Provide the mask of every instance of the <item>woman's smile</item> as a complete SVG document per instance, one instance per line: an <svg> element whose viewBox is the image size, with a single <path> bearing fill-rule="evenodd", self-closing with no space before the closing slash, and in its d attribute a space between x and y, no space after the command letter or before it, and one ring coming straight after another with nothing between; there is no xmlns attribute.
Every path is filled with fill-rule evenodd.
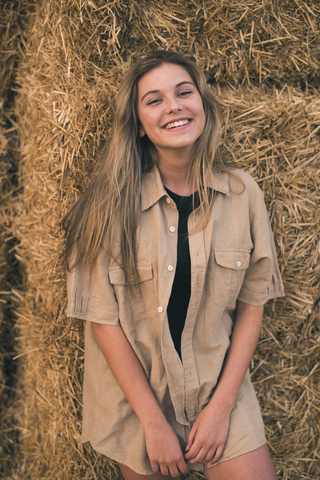
<svg viewBox="0 0 320 480"><path fill-rule="evenodd" d="M150 71L141 78L138 85L139 94L138 101L138 113L141 126L140 131L140 136L147 135L150 140L156 147L162 157L168 149L173 150L178 149L180 153L190 154L195 143L203 131L205 124L205 115L200 94L187 71L180 65L165 63L163 65Z"/></svg>
<svg viewBox="0 0 320 480"><path fill-rule="evenodd" d="M163 128L172 130L172 129L184 126L190 123L191 121L191 119L190 119L184 118L186 119L180 119L172 121L163 126Z"/></svg>

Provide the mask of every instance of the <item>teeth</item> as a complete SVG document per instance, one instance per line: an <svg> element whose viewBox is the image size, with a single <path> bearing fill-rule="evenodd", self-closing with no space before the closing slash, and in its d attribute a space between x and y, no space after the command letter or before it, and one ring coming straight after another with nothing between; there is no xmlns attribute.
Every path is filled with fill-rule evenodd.
<svg viewBox="0 0 320 480"><path fill-rule="evenodd" d="M177 121L166 125L165 128L168 129L174 128L180 126L185 125L189 123L189 120L185 119L186 120Z"/></svg>

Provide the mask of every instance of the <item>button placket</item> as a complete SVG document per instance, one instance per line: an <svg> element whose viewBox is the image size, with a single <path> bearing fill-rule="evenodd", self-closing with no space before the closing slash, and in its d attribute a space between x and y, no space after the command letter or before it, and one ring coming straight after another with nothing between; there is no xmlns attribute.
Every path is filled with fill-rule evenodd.
<svg viewBox="0 0 320 480"><path fill-rule="evenodd" d="M159 276L159 291L163 294L158 297L159 306L156 307L159 314L165 312L170 297L172 284L174 277L175 266L177 259L176 257L177 253L177 240L178 222L179 214L175 204L168 195L164 199L168 207L164 206L165 221L166 223L165 227L167 232L166 237L166 251L171 252L166 259L166 262L159 265L160 269ZM162 269L162 274L160 273Z"/></svg>
<svg viewBox="0 0 320 480"><path fill-rule="evenodd" d="M206 261L204 235L204 231L200 231L189 237L191 268L191 273L193 284L193 291L191 294L186 321L182 338L181 345L184 373L185 395L185 410L188 421L194 421L198 412L198 398L195 392L199 392L199 381L197 373L197 369L193 344L193 338L197 314L199 306L200 298L204 282ZM192 228L196 215L194 211L190 216L188 227Z"/></svg>

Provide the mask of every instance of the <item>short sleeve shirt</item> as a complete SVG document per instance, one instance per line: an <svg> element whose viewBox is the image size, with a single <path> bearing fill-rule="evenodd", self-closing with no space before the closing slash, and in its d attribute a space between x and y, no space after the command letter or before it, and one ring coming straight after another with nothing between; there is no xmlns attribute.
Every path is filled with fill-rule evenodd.
<svg viewBox="0 0 320 480"><path fill-rule="evenodd" d="M150 385L167 419L176 432L184 449L189 431L200 412L209 402L214 392L230 342L237 300L256 306L263 305L269 299L284 295L272 234L262 194L255 181L246 173L236 169L233 174L223 173L215 174L213 184L208 187L216 192L209 221L202 230L190 235L189 242L191 265L191 296L181 340L181 360L175 349L170 333L166 311L171 292L177 261L178 209L162 185L159 170L155 170L143 176L141 197L142 207L141 218L137 233L137 251L139 282L131 296L121 264L119 243L116 237L112 257L103 251L91 276L86 266L80 265L68 274L68 316L86 320L82 442L90 441L94 449L144 475L153 473L147 455L142 424L117 384L91 331L91 322L117 326L121 326L141 364ZM227 460L257 448L265 443L264 431L259 406L247 371L232 413L228 436L222 460ZM199 207L189 215L187 231L192 232L199 219ZM203 470L203 464L191 466L197 470Z"/></svg>

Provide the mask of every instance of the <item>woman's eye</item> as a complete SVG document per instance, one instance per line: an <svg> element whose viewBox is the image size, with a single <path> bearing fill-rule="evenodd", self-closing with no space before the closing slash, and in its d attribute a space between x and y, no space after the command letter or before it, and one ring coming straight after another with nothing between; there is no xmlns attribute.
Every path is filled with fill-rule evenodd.
<svg viewBox="0 0 320 480"><path fill-rule="evenodd" d="M184 92L180 92L179 95L181 96L185 96L192 93L192 91L182 91Z"/></svg>
<svg viewBox="0 0 320 480"><path fill-rule="evenodd" d="M159 100L161 99L153 99L149 101L148 101L147 105L150 105L155 104L161 101Z"/></svg>

